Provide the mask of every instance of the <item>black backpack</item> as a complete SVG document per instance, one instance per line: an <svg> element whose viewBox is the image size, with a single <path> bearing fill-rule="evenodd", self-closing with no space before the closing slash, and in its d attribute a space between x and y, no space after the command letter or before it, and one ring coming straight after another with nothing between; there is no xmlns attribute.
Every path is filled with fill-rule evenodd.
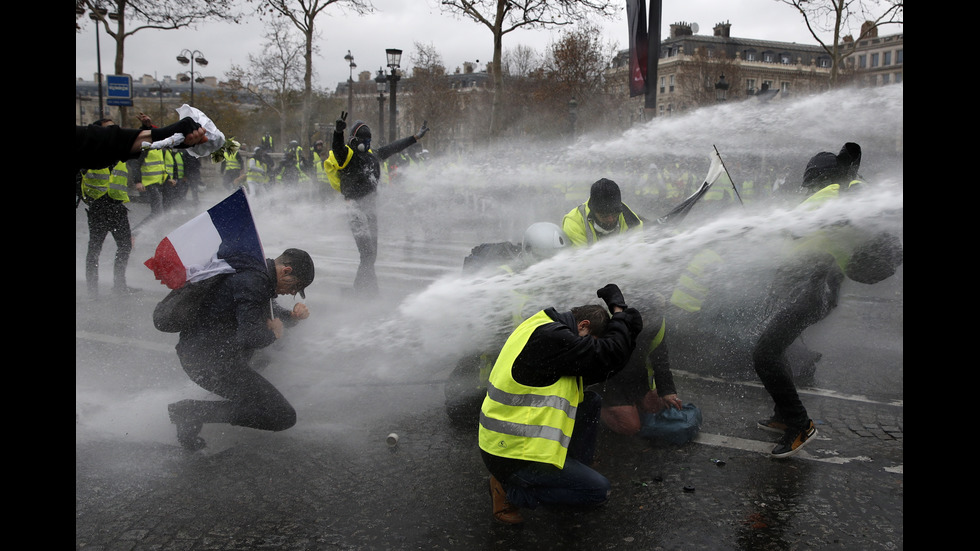
<svg viewBox="0 0 980 551"><path fill-rule="evenodd" d="M209 295L214 288L230 274L220 274L201 281L185 283L182 287L173 290L156 305L153 314L154 327L163 332L178 332L193 326L199 317L199 311L204 298Z"/></svg>
<svg viewBox="0 0 980 551"><path fill-rule="evenodd" d="M496 267L513 262L519 255L521 251L521 245L508 242L499 242L495 243L485 243L477 246L472 249L470 255L463 259L463 274L471 274L488 267Z"/></svg>

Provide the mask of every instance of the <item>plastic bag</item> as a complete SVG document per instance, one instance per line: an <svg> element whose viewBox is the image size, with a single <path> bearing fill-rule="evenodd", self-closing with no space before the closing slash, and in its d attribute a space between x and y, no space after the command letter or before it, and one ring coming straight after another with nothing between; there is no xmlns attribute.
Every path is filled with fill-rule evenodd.
<svg viewBox="0 0 980 551"><path fill-rule="evenodd" d="M702 422L702 415L700 409L692 403L684 403L681 410L669 407L658 413L644 415L643 424L638 435L658 443L680 445L690 441L699 433Z"/></svg>

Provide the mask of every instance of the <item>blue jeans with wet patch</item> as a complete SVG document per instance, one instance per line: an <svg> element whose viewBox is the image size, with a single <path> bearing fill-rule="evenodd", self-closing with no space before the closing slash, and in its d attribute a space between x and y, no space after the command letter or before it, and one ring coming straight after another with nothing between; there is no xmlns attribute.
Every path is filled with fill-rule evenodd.
<svg viewBox="0 0 980 551"><path fill-rule="evenodd" d="M607 500L611 485L608 479L590 467L595 451L601 403L600 395L591 391L586 391L585 396L577 411L575 424L564 468L560 469L554 465L529 461L526 466L513 473L504 483L509 502L517 507L533 509L540 505L559 506L593 506L602 504Z"/></svg>

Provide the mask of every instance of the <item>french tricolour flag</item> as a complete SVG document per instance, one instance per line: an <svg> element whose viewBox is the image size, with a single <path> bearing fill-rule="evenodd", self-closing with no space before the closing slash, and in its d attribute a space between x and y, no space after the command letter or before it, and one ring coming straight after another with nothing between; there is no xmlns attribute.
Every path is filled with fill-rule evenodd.
<svg viewBox="0 0 980 551"><path fill-rule="evenodd" d="M182 287L185 283L199 281L223 273L232 273L236 271L227 260L232 257L245 258L264 263L265 256L244 189L240 188L224 200L170 233L157 246L154 256L144 263L162 283L172 290Z"/></svg>

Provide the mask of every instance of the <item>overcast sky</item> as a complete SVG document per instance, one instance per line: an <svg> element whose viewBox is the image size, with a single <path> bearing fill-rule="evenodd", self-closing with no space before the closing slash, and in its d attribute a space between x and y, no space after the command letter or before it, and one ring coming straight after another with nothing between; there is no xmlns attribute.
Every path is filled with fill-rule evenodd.
<svg viewBox="0 0 980 551"><path fill-rule="evenodd" d="M438 0L372 0L376 10L373 15L359 16L345 13L336 6L329 6L317 20L319 55L314 59L315 83L317 87L334 90L338 82L346 80L350 70L344 57L350 49L356 65L355 74L368 69L374 74L386 64L385 48L401 48L404 52L402 68L407 70L416 42L433 47L450 73L467 61L483 66L492 59L492 36L490 30L480 24L441 13ZM225 73L234 65L246 65L250 54L260 54L263 42L264 25L256 20L243 24L207 23L198 25L196 29L168 30L142 30L125 40L125 72L136 78L148 73L159 79L188 71L190 66L181 66L175 58L184 49L200 51L210 63L205 67L195 66L195 71L204 76L225 80ZM669 37L669 24L681 21L698 24L701 35L711 35L714 25L720 22L731 22L731 34L736 37L815 44L801 17L793 8L775 0L663 0L662 38ZM92 79L97 70L95 26L86 16L79 20L83 30L76 33L76 78ZM542 54L558 37L559 31L518 30L504 35L504 52L524 44ZM599 21L604 29L603 42L616 44L620 50L629 47L624 0L619 14L613 21ZM113 74L114 42L103 32L99 38L103 73ZM902 33L902 27L890 26L882 34Z"/></svg>

